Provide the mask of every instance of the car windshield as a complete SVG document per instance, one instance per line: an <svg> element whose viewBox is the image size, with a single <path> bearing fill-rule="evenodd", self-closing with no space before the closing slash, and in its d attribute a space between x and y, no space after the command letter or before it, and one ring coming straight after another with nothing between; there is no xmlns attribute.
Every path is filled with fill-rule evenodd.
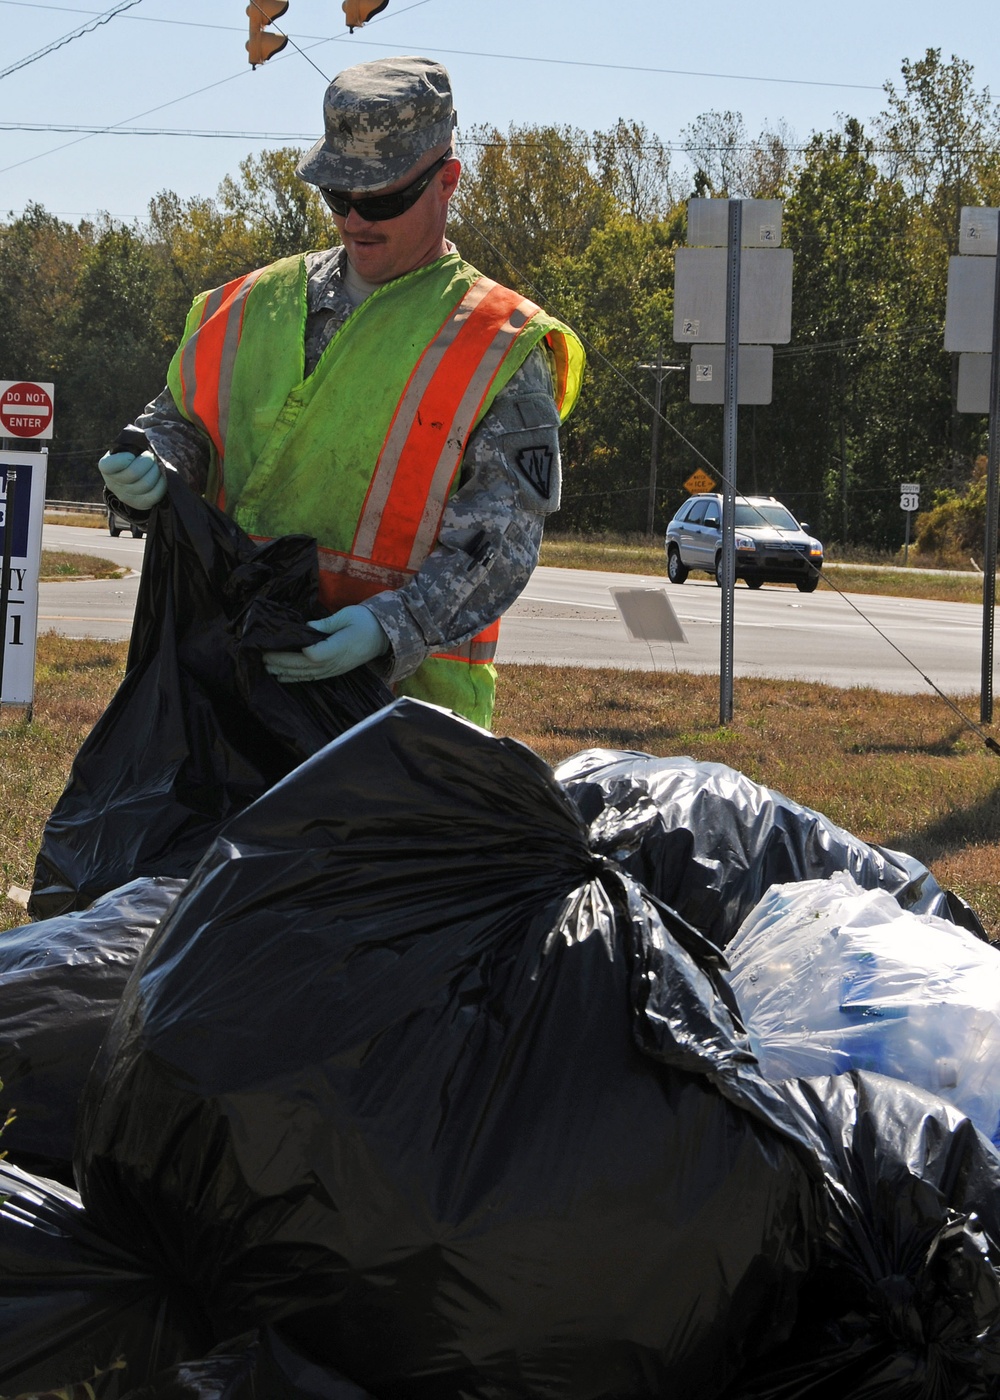
<svg viewBox="0 0 1000 1400"><path fill-rule="evenodd" d="M735 509L735 527L745 529L767 525L784 530L796 530L800 528L798 523L786 508L776 503L764 503L753 505L737 503Z"/></svg>

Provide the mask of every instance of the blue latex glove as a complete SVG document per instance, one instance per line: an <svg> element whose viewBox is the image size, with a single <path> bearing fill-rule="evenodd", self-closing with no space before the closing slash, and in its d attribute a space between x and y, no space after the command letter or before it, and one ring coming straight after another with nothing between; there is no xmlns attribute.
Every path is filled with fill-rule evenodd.
<svg viewBox="0 0 1000 1400"><path fill-rule="evenodd" d="M283 683L325 679L348 672L386 652L389 647L388 638L371 611L361 605L351 605L328 617L310 622L309 626L326 635L325 639L299 652L280 651L263 653L265 668L270 674Z"/></svg>
<svg viewBox="0 0 1000 1400"><path fill-rule="evenodd" d="M163 499L166 493L166 483L162 467L152 453L144 452L138 456L128 452L106 453L98 463L99 469L109 490L126 506L136 510L149 510Z"/></svg>

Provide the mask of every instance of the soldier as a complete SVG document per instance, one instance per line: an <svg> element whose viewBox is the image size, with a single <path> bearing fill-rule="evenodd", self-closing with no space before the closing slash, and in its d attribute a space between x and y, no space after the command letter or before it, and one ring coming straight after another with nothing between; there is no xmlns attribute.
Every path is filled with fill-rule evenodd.
<svg viewBox="0 0 1000 1400"><path fill-rule="evenodd" d="M325 135L303 159L297 174L320 189L342 241L338 247L282 260L196 298L168 373L168 386L135 422L146 450L111 452L99 462L110 504L144 513L165 497L164 466L171 467L257 539L304 532L319 541L321 602L330 614L311 624L325 637L302 652L265 653L266 669L284 683L325 678L369 662L399 693L441 703L488 727L493 706L498 618L520 594L537 562L544 517L558 507L561 486L557 430L579 393L584 351L573 333L519 294L491 281L465 262L445 235L448 206L461 173L451 145L456 119L447 71L426 57L396 57L350 67L332 81L324 98Z"/></svg>

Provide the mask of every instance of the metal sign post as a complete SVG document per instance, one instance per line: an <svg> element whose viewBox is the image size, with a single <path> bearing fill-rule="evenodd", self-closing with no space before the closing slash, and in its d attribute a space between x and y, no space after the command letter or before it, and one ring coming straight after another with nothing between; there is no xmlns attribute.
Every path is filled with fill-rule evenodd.
<svg viewBox="0 0 1000 1400"><path fill-rule="evenodd" d="M731 723L733 713L734 590L735 586L735 504L737 468L740 300L742 236L742 201L729 201L723 427L722 583L719 724Z"/></svg>
<svg viewBox="0 0 1000 1400"><path fill-rule="evenodd" d="M1000 518L1000 236L1000 209L967 207L961 210L958 254L949 260L945 331L945 349L959 354L957 412L989 413L989 440L987 462L987 494L983 573L983 604L980 723L992 722L997 538Z"/></svg>
<svg viewBox="0 0 1000 1400"><path fill-rule="evenodd" d="M1000 511L1000 493L997 488L1000 471L1000 245L994 259L994 284L987 475L986 525L983 570L983 628L981 678L981 723L991 723L993 710L993 677L997 539Z"/></svg>
<svg viewBox="0 0 1000 1400"><path fill-rule="evenodd" d="M688 245L675 253L674 341L691 343L690 402L723 404L723 510L719 576L721 584L720 724L730 723L733 713L733 645L738 404L771 402L773 346L791 339L792 253L780 247L782 204L776 200L693 199L688 201Z"/></svg>
<svg viewBox="0 0 1000 1400"><path fill-rule="evenodd" d="M8 467L6 478L2 563L0 567L0 704L2 704L4 668L7 646L7 625L11 578L11 556L13 529L7 527L7 522L16 520L16 491L17 473L15 467Z"/></svg>

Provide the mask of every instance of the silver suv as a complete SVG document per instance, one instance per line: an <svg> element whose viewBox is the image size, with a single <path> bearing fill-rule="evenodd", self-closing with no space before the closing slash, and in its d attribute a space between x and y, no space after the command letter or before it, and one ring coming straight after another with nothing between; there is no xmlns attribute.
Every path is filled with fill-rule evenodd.
<svg viewBox="0 0 1000 1400"><path fill-rule="evenodd" d="M823 561L823 545L808 533L808 524L798 522L775 497L739 496L735 508L736 579L743 578L752 590L767 582L794 582L802 593L816 590ZM682 505L667 527L665 543L668 577L672 583L683 584L692 568L712 573L721 587L722 496L717 494L695 495Z"/></svg>

